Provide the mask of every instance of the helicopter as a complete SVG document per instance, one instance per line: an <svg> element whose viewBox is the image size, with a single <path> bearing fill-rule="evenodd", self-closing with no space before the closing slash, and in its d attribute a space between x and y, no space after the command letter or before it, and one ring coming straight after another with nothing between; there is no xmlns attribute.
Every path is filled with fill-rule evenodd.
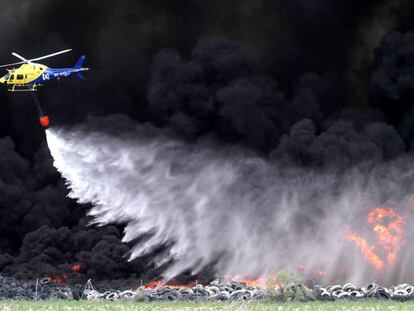
<svg viewBox="0 0 414 311"><path fill-rule="evenodd" d="M72 51L72 49L68 49L32 59L27 59L20 55L14 52L10 54L22 60L13 64L0 65L0 68L10 67L17 65L21 65L19 68L7 69L8 74L0 78L0 83L9 86L8 91L13 92L31 92L33 98L39 110L39 122L42 128L48 129L50 122L49 116L43 113L40 102L34 92L39 87L44 85L44 83L53 79L60 80L64 77L68 77L74 72L80 79L84 79L82 72L90 70L88 68L84 68L83 65L86 56L82 55L73 68L49 68L42 64L36 63L34 62L52 57Z"/></svg>
<svg viewBox="0 0 414 311"><path fill-rule="evenodd" d="M37 88L44 85L48 81L53 79L60 80L65 77L69 77L74 72L82 81L84 78L81 72L90 70L82 67L86 56L82 55L73 68L49 68L43 64L35 63L37 61L52 57L72 51L72 48L32 59L27 59L20 55L14 52L10 53L22 61L11 64L0 65L0 68L9 67L22 64L19 68L7 69L8 74L0 78L0 83L9 86L8 91L14 92L29 91L37 91Z"/></svg>

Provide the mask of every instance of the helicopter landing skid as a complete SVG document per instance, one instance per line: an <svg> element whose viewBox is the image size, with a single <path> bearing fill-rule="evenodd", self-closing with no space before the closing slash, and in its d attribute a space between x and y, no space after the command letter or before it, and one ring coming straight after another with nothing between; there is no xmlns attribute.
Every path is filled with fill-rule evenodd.
<svg viewBox="0 0 414 311"><path fill-rule="evenodd" d="M35 84L32 86L24 86L12 85L14 86L10 89L8 89L8 91L13 92L33 92L37 91L37 87L41 85L37 85Z"/></svg>

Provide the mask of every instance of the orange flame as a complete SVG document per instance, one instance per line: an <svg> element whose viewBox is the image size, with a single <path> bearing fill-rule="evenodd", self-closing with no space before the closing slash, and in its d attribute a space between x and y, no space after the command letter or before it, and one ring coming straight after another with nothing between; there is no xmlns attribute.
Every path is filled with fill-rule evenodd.
<svg viewBox="0 0 414 311"><path fill-rule="evenodd" d="M241 277L238 275L225 275L224 277L225 279L237 282L244 283L246 286L251 287L259 287L264 288L273 287L277 288L283 286L281 285L284 285L277 281L263 277L259 278L245 278Z"/></svg>
<svg viewBox="0 0 414 311"><path fill-rule="evenodd" d="M376 254L374 246L370 246L368 242L358 234L353 232L350 232L347 237L347 240L354 243L357 247L359 247L364 256L370 264L374 266L378 271L383 271L384 269L384 263L382 259Z"/></svg>
<svg viewBox="0 0 414 311"><path fill-rule="evenodd" d="M397 254L404 243L403 239L404 231L404 218L396 212L394 208L383 208L375 208L368 213L367 217L367 221L373 228L372 230L376 237L377 245L370 245L367 240L360 235L350 230L347 236L347 240L354 243L359 248L366 259L377 271L382 272L385 270L386 266L392 267L396 262ZM376 246L380 246L383 250L385 252L386 258L381 258L377 250Z"/></svg>
<svg viewBox="0 0 414 311"><path fill-rule="evenodd" d="M326 274L326 272L322 270L314 272L314 275L320 278L324 277Z"/></svg>
<svg viewBox="0 0 414 311"><path fill-rule="evenodd" d="M143 286L146 288L150 288L151 289L155 288L159 286L164 286L165 282L159 281L153 281Z"/></svg>
<svg viewBox="0 0 414 311"><path fill-rule="evenodd" d="M153 289L157 287L166 287L179 289L180 288L191 288L195 286L196 284L196 282L195 281L191 281L186 283L179 283L174 280L169 280L171 281L152 281L137 288L140 289Z"/></svg>
<svg viewBox="0 0 414 311"><path fill-rule="evenodd" d="M69 276L65 273L61 275L48 275L47 277L51 280L58 284L62 284L68 281L69 280Z"/></svg>

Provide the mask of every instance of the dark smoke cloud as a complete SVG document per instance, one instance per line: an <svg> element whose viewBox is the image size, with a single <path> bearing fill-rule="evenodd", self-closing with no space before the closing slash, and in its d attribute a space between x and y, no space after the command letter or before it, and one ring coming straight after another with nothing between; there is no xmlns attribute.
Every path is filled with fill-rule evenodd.
<svg viewBox="0 0 414 311"><path fill-rule="evenodd" d="M273 150L271 155L274 160L281 161L286 163L308 167L328 167L332 170L342 169L351 167L357 163L367 163L374 164L395 158L403 152L405 148L404 143L395 129L391 126L384 123L372 123L368 125L361 131L357 131L350 122L342 121L338 121L331 126L325 131L319 134L316 131L314 123L310 119L306 119L299 122L292 127L289 134L283 136L277 148Z"/></svg>
<svg viewBox="0 0 414 311"><path fill-rule="evenodd" d="M160 124L168 125L190 138L194 138L204 133L213 132L219 136L236 140L242 140L255 147L263 149L275 144L282 130L283 123L283 116L288 116L286 101L272 78L258 73L254 62L238 44L220 38L201 40L192 52L192 59L187 61L174 51L163 51L155 57L151 73L151 81L148 93L148 103Z"/></svg>
<svg viewBox="0 0 414 311"><path fill-rule="evenodd" d="M374 100L374 104L385 112L389 120L394 123L400 131L402 136L411 149L413 145L413 134L412 130L414 125L412 101L412 97L414 93L414 64L413 60L414 50L414 35L412 31L405 32L397 31L392 31L382 38L380 46L376 50L377 66L371 75L370 84L370 92Z"/></svg>
<svg viewBox="0 0 414 311"><path fill-rule="evenodd" d="M170 126L185 137L193 139L203 134L212 132L219 137L235 142L243 142L256 149L268 151L276 146L281 135L288 130L293 123L304 118L310 118L321 123L326 114L341 108L340 90L338 86L338 80L335 76L322 77L315 73L307 73L302 76L295 87L295 95L289 100L273 78L259 71L256 63L239 44L220 38L205 38L198 43L191 53L190 59L186 60L175 51L165 50L156 55L151 72L151 79L148 91L148 104L158 124Z"/></svg>
<svg viewBox="0 0 414 311"><path fill-rule="evenodd" d="M29 58L72 46L76 53L49 60L46 64L53 66L72 65L81 52L87 55L88 66L93 68L86 81L68 80L61 84L53 83L38 94L43 107L50 115L54 124L73 124L81 122L90 114L104 115L123 112L138 121L149 121L176 133L189 143L208 135L223 142L242 144L263 155L286 164L311 168L346 168L357 163L367 162L371 165L396 158L412 146L414 115L410 102L412 94L410 66L414 53L411 48L412 28L407 20L412 10L391 5L391 1L322 0L293 2L264 0L256 1L131 1L65 0L11 1L1 1L0 9L5 31L1 32L0 58L6 63L13 60L9 53L16 50ZM0 92L0 102L0 272L29 277L68 272L72 263L84 262L87 277L107 279L127 278L135 274L151 278L157 274L157 269L148 266L146 257L126 264L123 255L129 251L129 246L120 242L121 227L87 228L86 207L66 199L67 189L51 164L50 155L44 143L44 135L36 123L37 111L30 96ZM377 39L390 32L383 39L374 57L369 56L377 45ZM358 100L368 94L372 96L372 101ZM394 26L399 32L391 32Z"/></svg>
<svg viewBox="0 0 414 311"><path fill-rule="evenodd" d="M64 273L70 274L71 277L78 279L81 277L71 270L72 265L77 263L81 265L81 272L84 276L98 280L105 278L114 280L121 279L126 279L133 276L143 276L148 267L139 262L126 262L125 257L130 248L121 242L119 229L113 226L107 226L101 229L86 228L84 224L73 228L63 227L55 228L45 225L27 234L24 238L18 256L15 257L12 264L5 269L4 272L23 278L32 278L41 275L60 276Z"/></svg>
<svg viewBox="0 0 414 311"><path fill-rule="evenodd" d="M403 100L412 97L414 89L414 62L413 58L414 48L414 33L410 32L404 33L394 31L386 35L383 39L380 46L376 52L380 61L379 65L373 73L371 80L371 90L374 95L395 101Z"/></svg>

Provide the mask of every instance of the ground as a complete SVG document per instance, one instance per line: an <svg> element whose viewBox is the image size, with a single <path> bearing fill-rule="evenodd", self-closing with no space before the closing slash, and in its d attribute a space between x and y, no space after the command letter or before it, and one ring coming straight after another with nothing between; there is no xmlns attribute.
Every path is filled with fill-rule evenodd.
<svg viewBox="0 0 414 311"><path fill-rule="evenodd" d="M323 302L301 303L282 303L268 302L264 303L258 302L237 303L223 302L225 303L210 302L212 303L180 302L147 303L139 302L100 302L78 301L62 301L40 302L24 302L18 301L0 302L0 311L24 311L28 310L33 311L98 311L102 310L107 311L170 311L174 310L197 311L217 311L221 310L226 311L240 310L267 311L307 310L311 311L316 310L351 310L356 311L361 310L376 310L380 311L385 310L414 310L414 302L393 302L389 301L385 302L372 300L374 301L347 302L349 301L337 302Z"/></svg>

